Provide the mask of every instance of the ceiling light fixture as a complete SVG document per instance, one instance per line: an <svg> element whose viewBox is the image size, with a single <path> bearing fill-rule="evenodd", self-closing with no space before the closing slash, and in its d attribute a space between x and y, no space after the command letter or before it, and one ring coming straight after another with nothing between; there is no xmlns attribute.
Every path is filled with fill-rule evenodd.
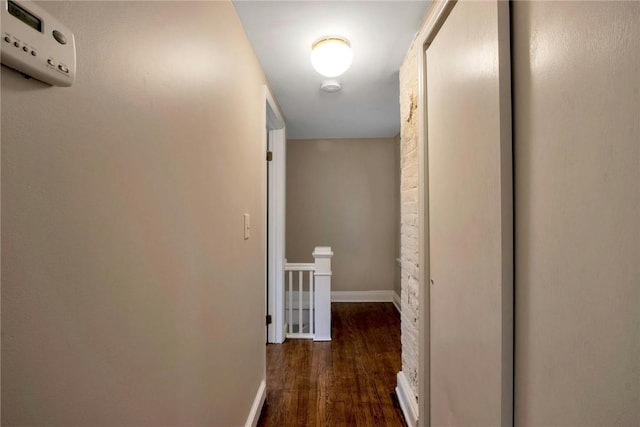
<svg viewBox="0 0 640 427"><path fill-rule="evenodd" d="M325 36L315 41L312 45L311 62L316 71L326 77L335 77L341 75L350 67L352 60L352 55L350 42L345 38L337 36Z"/></svg>

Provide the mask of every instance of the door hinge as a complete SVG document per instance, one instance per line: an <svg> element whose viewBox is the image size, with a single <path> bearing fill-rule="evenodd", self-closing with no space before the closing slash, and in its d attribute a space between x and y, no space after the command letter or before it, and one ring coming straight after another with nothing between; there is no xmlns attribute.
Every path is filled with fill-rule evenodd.
<svg viewBox="0 0 640 427"><path fill-rule="evenodd" d="M266 154L266 160L268 161L272 161L273 155L272 151L267 151Z"/></svg>
<svg viewBox="0 0 640 427"><path fill-rule="evenodd" d="M272 322L272 316L270 315L266 315L266 325L270 325Z"/></svg>

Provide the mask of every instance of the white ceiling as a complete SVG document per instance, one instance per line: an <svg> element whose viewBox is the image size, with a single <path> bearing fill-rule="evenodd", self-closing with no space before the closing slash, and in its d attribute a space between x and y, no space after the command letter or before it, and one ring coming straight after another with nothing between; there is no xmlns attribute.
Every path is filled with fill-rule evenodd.
<svg viewBox="0 0 640 427"><path fill-rule="evenodd" d="M393 137L400 131L398 70L429 6L430 1L268 1L249 1L235 0L234 5L263 68L287 123L287 137L291 139ZM310 62L311 43L323 35L340 35L350 40L353 52L352 68L336 79L342 83L342 91L335 93L327 93L320 90L320 85L324 78L313 69Z"/></svg>

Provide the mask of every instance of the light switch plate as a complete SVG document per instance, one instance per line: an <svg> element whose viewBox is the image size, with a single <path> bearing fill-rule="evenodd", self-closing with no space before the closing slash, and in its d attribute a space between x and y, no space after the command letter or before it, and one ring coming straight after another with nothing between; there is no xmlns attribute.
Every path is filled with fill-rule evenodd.
<svg viewBox="0 0 640 427"><path fill-rule="evenodd" d="M247 213L245 213L244 216L244 239L247 240L250 238L250 215Z"/></svg>

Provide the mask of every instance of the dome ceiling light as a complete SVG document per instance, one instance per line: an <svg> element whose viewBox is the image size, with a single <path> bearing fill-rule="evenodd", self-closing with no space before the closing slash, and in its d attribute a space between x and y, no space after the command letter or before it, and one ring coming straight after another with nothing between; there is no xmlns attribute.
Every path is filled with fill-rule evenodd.
<svg viewBox="0 0 640 427"><path fill-rule="evenodd" d="M317 72L326 77L336 77L344 73L350 67L352 60L352 54L350 42L345 38L337 36L326 36L317 40L312 44L311 63Z"/></svg>

